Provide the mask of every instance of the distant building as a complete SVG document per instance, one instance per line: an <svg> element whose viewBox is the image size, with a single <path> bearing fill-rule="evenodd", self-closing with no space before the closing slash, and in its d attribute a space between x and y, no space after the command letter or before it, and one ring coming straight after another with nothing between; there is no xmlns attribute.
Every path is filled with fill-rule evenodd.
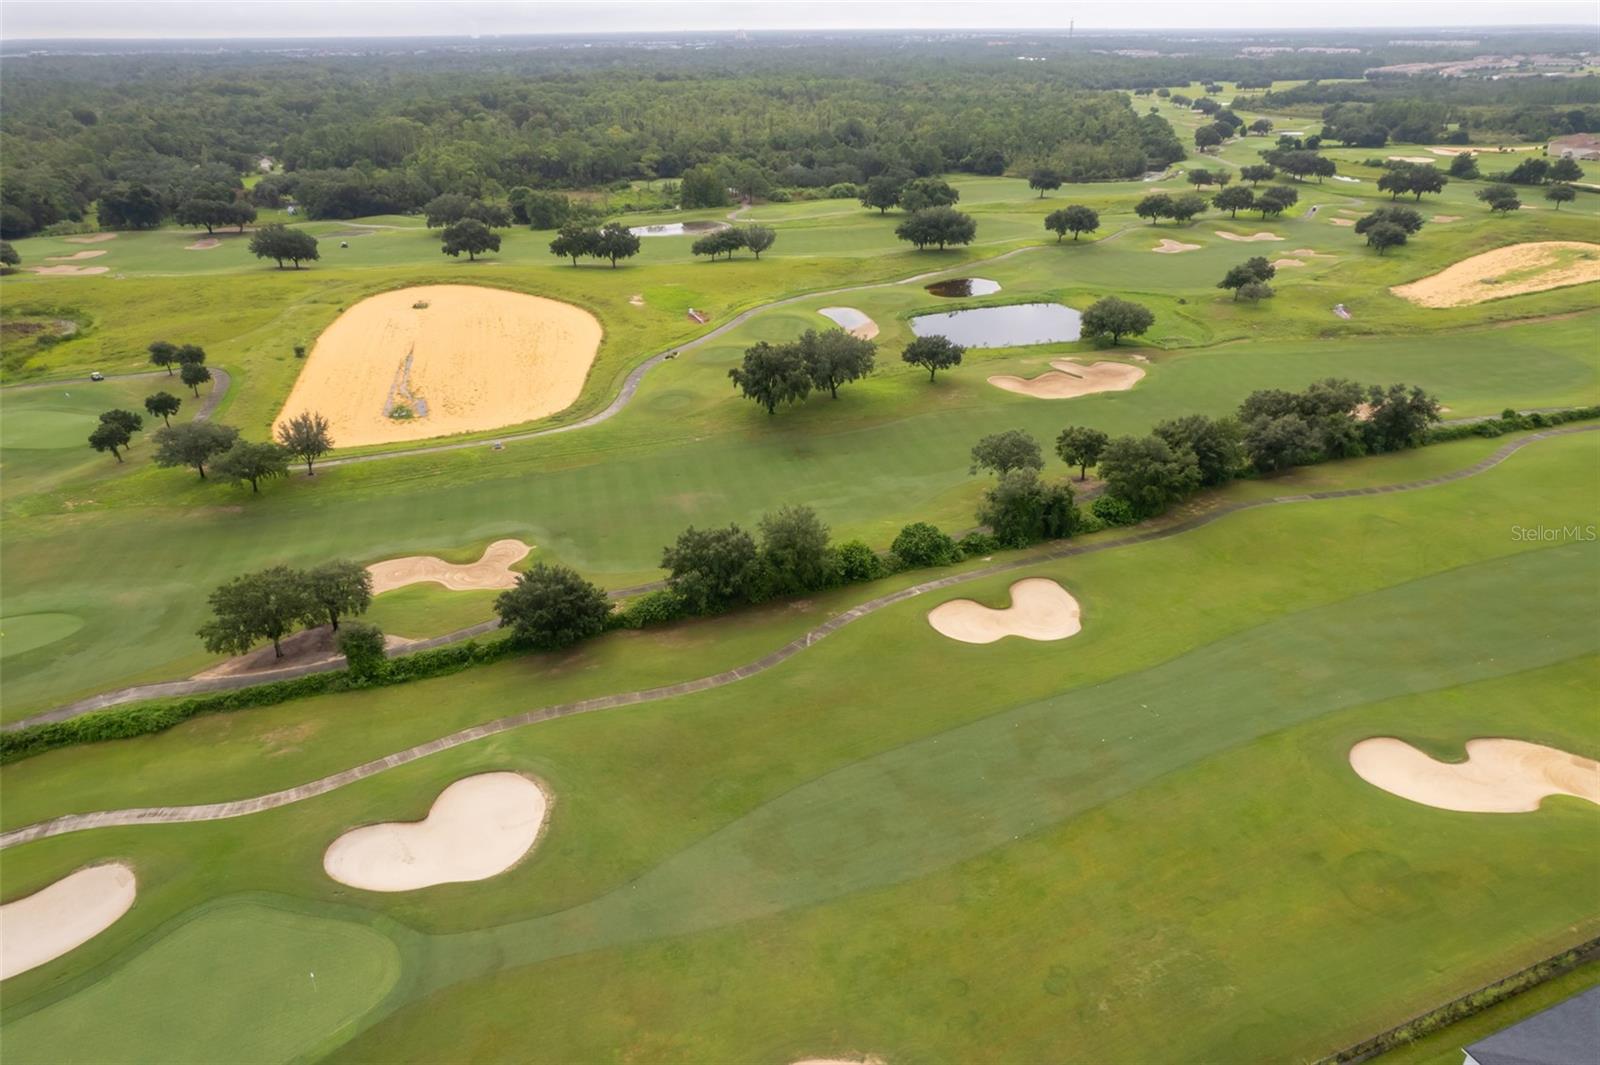
<svg viewBox="0 0 1600 1065"><path fill-rule="evenodd" d="M1600 135L1581 133L1550 140L1546 149L1549 155L1582 160L1600 160Z"/></svg>
<svg viewBox="0 0 1600 1065"><path fill-rule="evenodd" d="M1572 997L1540 1013L1465 1048L1463 1065L1587 1065L1600 1060L1600 986Z"/></svg>
<svg viewBox="0 0 1600 1065"><path fill-rule="evenodd" d="M263 173L270 172L274 166L274 161L269 157L263 157L258 160L258 170Z"/></svg>

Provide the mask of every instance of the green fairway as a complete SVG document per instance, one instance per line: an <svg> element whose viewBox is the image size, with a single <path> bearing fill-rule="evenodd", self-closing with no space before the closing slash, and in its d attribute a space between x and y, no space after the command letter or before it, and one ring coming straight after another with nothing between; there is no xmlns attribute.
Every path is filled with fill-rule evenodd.
<svg viewBox="0 0 1600 1065"><path fill-rule="evenodd" d="M559 799L551 834L531 860L499 879L394 898L363 895L343 914L395 937L408 974L374 1017L419 1000L346 1048L351 1060L449 1056L445 1030L470 1030L470 1056L554 1061L592 1058L618 1036L608 1013L572 1010L605 986L635 1014L629 1038L692 1057L777 1059L853 1048L913 1060L946 1054L1032 1057L1069 1038L1118 1061L1172 1055L1171 1030L1138 1020L1157 999L1194 1048L1264 1057L1344 1044L1551 951L1593 924L1580 857L1596 814L1564 799L1531 816L1462 816L1414 805L1367 786L1343 762L1350 744L1371 734L1397 734L1449 758L1472 736L1508 734L1582 753L1595 750L1583 724L1600 653L1593 627L1577 623L1600 576L1600 554L1588 542L1553 546L1513 541L1503 521L1569 524L1576 510L1549 489L1596 461L1592 436L1541 442L1479 478L1417 493L1252 511L1171 540L1036 566L1084 603L1086 630L1068 643L955 647L926 626L920 599L861 621L767 676L669 703L549 723L450 751L305 803L231 822L118 829L51 839L6 856L19 889L106 853L132 855L148 888L139 909L65 965L78 972L208 898L255 890L348 903L319 872L320 849L345 826L373 816L418 817L444 783L477 770L517 767L545 779ZM22 798L47 778L76 801L19 810L25 819L120 802L164 804L257 793L364 756L338 729L416 713L419 739L451 726L431 708L469 702L482 720L497 705L472 673L415 686L197 722L149 740L54 753L6 769L6 786ZM84 1025L83 1040L103 1038L89 991L44 1009L13 996L7 1026ZM899 988L932 964L948 974L911 1002ZM958 593L994 602L1014 575L978 581ZM49 967L16 985L30 997L60 980ZM196 849L238 859L186 875ZM305 1039L333 1038L339 1019L305 1025ZM434 934L420 940L382 922L383 914ZM159 777L122 760L142 748ZM1111 1023L1095 1005L1110 996L1124 1006ZM1442 934L1463 921L1475 927L1470 941ZM1335 1016L1324 1008L1329 985L1345 1004ZM527 999L528 980L552 992Z"/></svg>

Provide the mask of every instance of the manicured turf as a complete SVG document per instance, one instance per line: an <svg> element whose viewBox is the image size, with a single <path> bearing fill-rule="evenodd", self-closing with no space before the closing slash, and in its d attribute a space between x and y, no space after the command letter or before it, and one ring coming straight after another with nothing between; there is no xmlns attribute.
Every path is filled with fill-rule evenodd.
<svg viewBox="0 0 1600 1065"><path fill-rule="evenodd" d="M8 1003L8 1024L53 987L196 903L246 890L356 903L350 919L392 918L442 935L421 940L380 922L409 961L387 1009L441 988L347 1048L349 1058L587 1060L621 1044L655 1056L767 1061L856 1049L897 1060L1037 1057L1069 1042L1110 1060L1147 1060L1185 1053L1285 1058L1337 1047L1593 932L1584 850L1595 812L1562 800L1533 815L1474 817L1421 808L1367 786L1342 761L1353 741L1394 733L1445 756L1475 735L1509 734L1592 754L1586 723L1600 643L1585 617L1600 559L1592 544L1538 545L1512 539L1505 522L1570 523L1580 504L1552 490L1595 462L1592 437L1545 441L1479 478L1410 495L1366 497L1244 513L1176 539L1038 566L1084 602L1086 630L1068 643L953 647L921 620L931 600L905 604L850 627L772 673L700 696L537 726L448 752L297 806L229 823L110 830L51 839L6 855L19 891L95 856L130 855L148 888L139 909L71 960L20 978ZM338 893L317 868L321 848L345 826L375 817L418 817L448 780L485 768L522 768L548 781L558 799L550 835L530 860L497 880L393 898ZM125 744L48 755L7 769L7 787L25 796L16 773L52 763L58 783ZM97 775L122 781L124 801L184 801L172 784L102 762ZM317 758L315 730L275 757L258 752L235 795L267 783L275 762ZM196 743L198 723L152 741L225 758L230 744ZM339 718L376 722L389 714L338 707L343 698L301 704ZM423 685L372 694L449 703ZM1015 574L960 589L992 600ZM173 783L194 773L181 759L160 761ZM100 1031L88 1011L70 1021Z"/></svg>
<svg viewBox="0 0 1600 1065"><path fill-rule="evenodd" d="M282 1061L315 1051L381 999L397 978L399 954L387 938L359 924L323 919L261 903L234 902L204 911L92 986L79 998L38 1012L6 1029L6 1057L15 1062L40 1062L132 1060L149 1047L164 1062ZM86 1008L94 1022L61 1021Z"/></svg>

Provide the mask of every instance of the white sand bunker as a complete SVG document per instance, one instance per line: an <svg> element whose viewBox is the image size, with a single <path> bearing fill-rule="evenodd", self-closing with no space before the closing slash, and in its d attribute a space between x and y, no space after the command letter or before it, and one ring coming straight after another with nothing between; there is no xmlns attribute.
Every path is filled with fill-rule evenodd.
<svg viewBox="0 0 1600 1065"><path fill-rule="evenodd" d="M369 565L366 569L371 575L374 595L415 583L434 582L454 591L512 588L516 583L519 574L510 568L533 551L533 546L516 539L503 539L491 543L477 561L463 564L451 564L435 556L419 555L387 560Z"/></svg>
<svg viewBox="0 0 1600 1065"><path fill-rule="evenodd" d="M561 411L577 400L602 338L602 326L591 313L573 305L516 292L476 285L429 285L399 289L365 299L346 310L319 336L276 423L307 410L321 412L331 422L331 436L341 448L390 443L503 427L529 421Z"/></svg>
<svg viewBox="0 0 1600 1065"><path fill-rule="evenodd" d="M879 334L879 327L872 319L859 309L847 307L827 307L819 309L818 313L840 326L856 337L871 340Z"/></svg>
<svg viewBox="0 0 1600 1065"><path fill-rule="evenodd" d="M217 248L221 244L220 240L213 238L203 238L184 246L184 250L209 250Z"/></svg>
<svg viewBox="0 0 1600 1065"><path fill-rule="evenodd" d="M117 233L97 233L95 234L63 237L64 242L78 244L91 244L100 243L116 239L118 235Z"/></svg>
<svg viewBox="0 0 1600 1065"><path fill-rule="evenodd" d="M28 268L32 273L49 276L85 276L103 274L109 271L109 267L101 266L77 266L64 264L53 266L39 266Z"/></svg>
<svg viewBox="0 0 1600 1065"><path fill-rule="evenodd" d="M1426 278L1391 288L1393 293L1421 306L1443 308L1471 305L1499 298L1542 291L1600 280L1600 244L1571 241L1549 241L1516 244L1470 257Z"/></svg>
<svg viewBox="0 0 1600 1065"><path fill-rule="evenodd" d="M1435 223L1448 223L1460 221L1462 216L1442 214L1432 216L1431 221Z"/></svg>
<svg viewBox="0 0 1600 1065"><path fill-rule="evenodd" d="M1272 265L1276 268L1295 267L1302 267L1306 265L1303 260L1296 258L1280 258L1272 261Z"/></svg>
<svg viewBox="0 0 1600 1065"><path fill-rule="evenodd" d="M85 250L66 255L50 256L45 257L46 261L53 262L70 262L99 257L107 254L107 250Z"/></svg>
<svg viewBox="0 0 1600 1065"><path fill-rule="evenodd" d="M409 891L440 884L483 880L506 871L532 849L546 820L550 804L542 788L532 780L514 772L492 772L464 778L446 787L438 796L424 821L390 822L358 827L339 836L325 851L324 869L332 879L352 887L384 892Z"/></svg>
<svg viewBox="0 0 1600 1065"><path fill-rule="evenodd" d="M136 879L131 867L121 862L84 867L28 896L0 907L0 981L20 974L68 953L111 926L132 907L136 894Z"/></svg>
<svg viewBox="0 0 1600 1065"><path fill-rule="evenodd" d="M1154 253L1165 254L1178 254L1200 249L1201 245L1181 242L1167 238L1163 238L1160 243L1151 249Z"/></svg>
<svg viewBox="0 0 1600 1065"><path fill-rule="evenodd" d="M1356 224L1356 220L1347 218L1332 218L1328 220L1334 225L1341 226L1352 227Z"/></svg>
<svg viewBox="0 0 1600 1065"><path fill-rule="evenodd" d="M1546 796L1568 795L1600 804L1600 762L1541 745L1503 738L1474 739L1466 742L1467 760L1459 763L1440 762L1400 739L1377 736L1357 743L1349 753L1350 764L1357 774L1376 787L1418 803L1458 812L1511 813L1536 811Z"/></svg>
<svg viewBox="0 0 1600 1065"><path fill-rule="evenodd" d="M1233 233L1228 231L1218 230L1217 235L1228 240L1239 242L1282 241L1285 237L1266 231L1260 231L1253 234L1245 235Z"/></svg>
<svg viewBox="0 0 1600 1065"><path fill-rule="evenodd" d="M1144 369L1121 363L1103 361L1084 365L1065 358L1051 361L1053 369L1031 379L1010 375L994 375L987 379L990 384L1007 391L1037 398L1054 399L1073 398L1094 393L1129 390L1146 375Z"/></svg>
<svg viewBox="0 0 1600 1065"><path fill-rule="evenodd" d="M292 634L280 640L282 655L278 655L270 642L249 652L226 659L193 675L193 679L207 679L336 662L344 657L338 647L337 636L329 625L322 625ZM385 634L385 648L391 654L410 645L414 640L392 634Z"/></svg>
<svg viewBox="0 0 1600 1065"><path fill-rule="evenodd" d="M952 639L972 644L989 644L1011 635L1038 641L1060 640L1074 635L1081 630L1079 605L1074 597L1053 580L1042 578L1027 578L1013 583L1010 588L1012 606L1002 609L993 609L971 600L961 599L940 604L928 613L928 621L935 630Z"/></svg>

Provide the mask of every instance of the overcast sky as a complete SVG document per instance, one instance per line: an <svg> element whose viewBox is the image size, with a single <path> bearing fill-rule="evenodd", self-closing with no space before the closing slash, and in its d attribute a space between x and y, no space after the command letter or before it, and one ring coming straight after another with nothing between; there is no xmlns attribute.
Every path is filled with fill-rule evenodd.
<svg viewBox="0 0 1600 1065"><path fill-rule="evenodd" d="M9 39L324 37L412 36L788 29L1065 28L1073 20L1079 29L1375 28L1570 25L1597 26L1597 0L1341 0L1331 3L1297 3L1280 0L1079 0L986 2L819 0L768 2L672 2L668 0L523 0L234 0L0 0L0 36Z"/></svg>

